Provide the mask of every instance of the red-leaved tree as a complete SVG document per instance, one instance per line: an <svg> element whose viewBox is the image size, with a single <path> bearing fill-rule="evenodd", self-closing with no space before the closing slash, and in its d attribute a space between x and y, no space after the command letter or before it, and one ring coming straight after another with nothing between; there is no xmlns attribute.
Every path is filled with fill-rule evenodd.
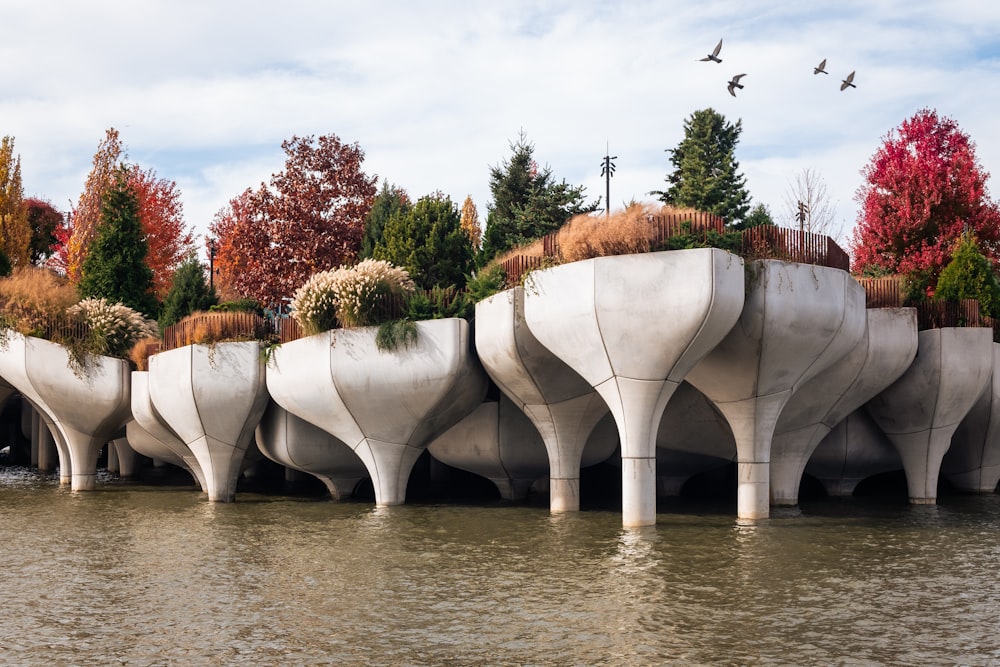
<svg viewBox="0 0 1000 667"><path fill-rule="evenodd" d="M152 169L144 170L133 164L129 170L129 184L136 196L139 206L139 216L148 246L146 262L153 273L153 285L155 294L162 300L170 289L175 271L193 247L193 236L184 223L181 195L174 182L158 177Z"/></svg>
<svg viewBox="0 0 1000 667"><path fill-rule="evenodd" d="M53 245L57 244L56 230L64 225L65 216L48 201L37 197L31 197L24 200L24 204L26 208L28 224L31 230L30 253L30 261L34 264L42 264L51 253Z"/></svg>
<svg viewBox="0 0 1000 667"><path fill-rule="evenodd" d="M217 214L209 230L218 238L216 261L221 287L255 299L265 306L280 304L282 298L288 297L314 273L353 262L360 248L366 217L376 193L376 177L366 175L360 168L365 154L357 144L345 144L335 134L317 137L293 137L281 145L286 154L285 171L272 175L269 187L263 183L258 191L246 191Z"/></svg>
<svg viewBox="0 0 1000 667"><path fill-rule="evenodd" d="M995 262L1000 250L1000 211L988 195L986 184L989 174L978 165L973 143L951 118L938 116L934 110L922 109L889 135L863 171L865 181L855 196L862 208L851 241L854 272L873 274L895 273L919 277L933 288L942 268L947 265L956 242L966 229L975 233L984 254Z"/></svg>

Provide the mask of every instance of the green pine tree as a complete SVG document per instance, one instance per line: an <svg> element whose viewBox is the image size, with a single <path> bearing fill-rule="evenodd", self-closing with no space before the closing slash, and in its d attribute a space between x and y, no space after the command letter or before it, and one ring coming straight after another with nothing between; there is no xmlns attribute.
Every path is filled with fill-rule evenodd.
<svg viewBox="0 0 1000 667"><path fill-rule="evenodd" d="M1000 284L991 262L980 250L975 236L970 232L966 232L961 237L954 249L951 262L940 272L934 294L934 300L956 301L963 299L975 299L979 301L981 315L985 317L997 317L1000 313Z"/></svg>
<svg viewBox="0 0 1000 667"><path fill-rule="evenodd" d="M373 201L372 207L365 219L365 231L358 260L373 258L375 249L382 237L385 225L393 215L401 212L405 213L412 205L406 191L394 185L390 186L389 181L383 181L382 188Z"/></svg>
<svg viewBox="0 0 1000 667"><path fill-rule="evenodd" d="M416 285L425 289L450 286L463 287L473 264L473 251L466 232L461 228L461 217L456 205L446 195L438 194L423 197L407 210L395 213L386 223L381 239L375 249L374 258L388 261L407 270Z"/></svg>
<svg viewBox="0 0 1000 667"><path fill-rule="evenodd" d="M217 303L217 297L210 288L205 278L205 268L192 254L179 266L174 275L172 285L163 302L159 323L161 329L174 324L193 312L207 310Z"/></svg>
<svg viewBox="0 0 1000 667"><path fill-rule="evenodd" d="M150 317L155 317L159 307L153 292L152 272L146 263L148 248L141 226L137 197L128 184L126 169L121 165L116 172L112 185L102 200L101 220L82 268L82 275L78 288L82 297L102 297L114 302L120 302Z"/></svg>
<svg viewBox="0 0 1000 667"><path fill-rule="evenodd" d="M490 189L494 201L489 205L479 264L484 264L494 257L515 246L532 241L558 229L574 215L591 212L597 209L599 202L585 203L584 186L573 186L564 181L556 183L550 167L539 168L533 157L534 149L522 131L517 142L511 144L512 157L490 170Z"/></svg>
<svg viewBox="0 0 1000 667"><path fill-rule="evenodd" d="M734 124L728 123L722 115L709 108L694 112L684 123L684 137L677 147L670 150L670 161L675 170L665 179L669 187L664 191L651 191L667 204L682 207L688 207L720 216L730 225L742 224L750 209L750 198L745 186L745 176L739 172L739 165L733 156L742 130L740 119Z"/></svg>

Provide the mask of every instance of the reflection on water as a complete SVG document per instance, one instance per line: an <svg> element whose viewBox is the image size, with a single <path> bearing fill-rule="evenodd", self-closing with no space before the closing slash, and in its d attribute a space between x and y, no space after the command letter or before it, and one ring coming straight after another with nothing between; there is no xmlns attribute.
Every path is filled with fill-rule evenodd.
<svg viewBox="0 0 1000 667"><path fill-rule="evenodd" d="M0 654L3 665L102 664L153 665L472 665L715 664L987 665L1000 663L1000 496L950 499L939 507L866 499L815 502L759 522L741 522L725 511L673 510L659 515L656 527L623 530L615 511L551 515L546 510L498 504L490 506L414 505L376 509L370 505L242 494L236 504L210 504L194 491L107 483L94 493L74 494L59 487L57 480L21 470L0 474L2 568Z"/></svg>

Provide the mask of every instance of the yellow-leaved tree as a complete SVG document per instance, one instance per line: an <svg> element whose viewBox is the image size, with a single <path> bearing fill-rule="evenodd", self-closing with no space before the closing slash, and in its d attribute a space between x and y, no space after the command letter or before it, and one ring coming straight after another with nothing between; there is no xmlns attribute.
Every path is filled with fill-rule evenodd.
<svg viewBox="0 0 1000 667"><path fill-rule="evenodd" d="M31 230L28 219L28 212L24 202L20 163L20 156L14 156L14 138L6 135L0 141L0 245L7 256L12 267L27 266L30 262Z"/></svg>

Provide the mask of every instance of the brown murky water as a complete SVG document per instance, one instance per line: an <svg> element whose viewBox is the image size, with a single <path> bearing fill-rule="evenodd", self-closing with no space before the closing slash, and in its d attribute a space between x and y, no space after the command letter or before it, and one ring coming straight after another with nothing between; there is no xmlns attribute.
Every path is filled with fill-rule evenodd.
<svg viewBox="0 0 1000 667"><path fill-rule="evenodd" d="M739 523L726 509L697 511L684 505L660 514L657 527L624 532L618 513L594 511L552 518L543 507L414 505L382 509L366 504L242 494L234 505L211 505L193 490L106 483L93 493L75 494L59 488L54 479L27 472L0 472L0 610L0 665L718 665L1000 665L1000 496L952 498L938 507L910 507L903 502L867 499L814 502L755 524Z"/></svg>

